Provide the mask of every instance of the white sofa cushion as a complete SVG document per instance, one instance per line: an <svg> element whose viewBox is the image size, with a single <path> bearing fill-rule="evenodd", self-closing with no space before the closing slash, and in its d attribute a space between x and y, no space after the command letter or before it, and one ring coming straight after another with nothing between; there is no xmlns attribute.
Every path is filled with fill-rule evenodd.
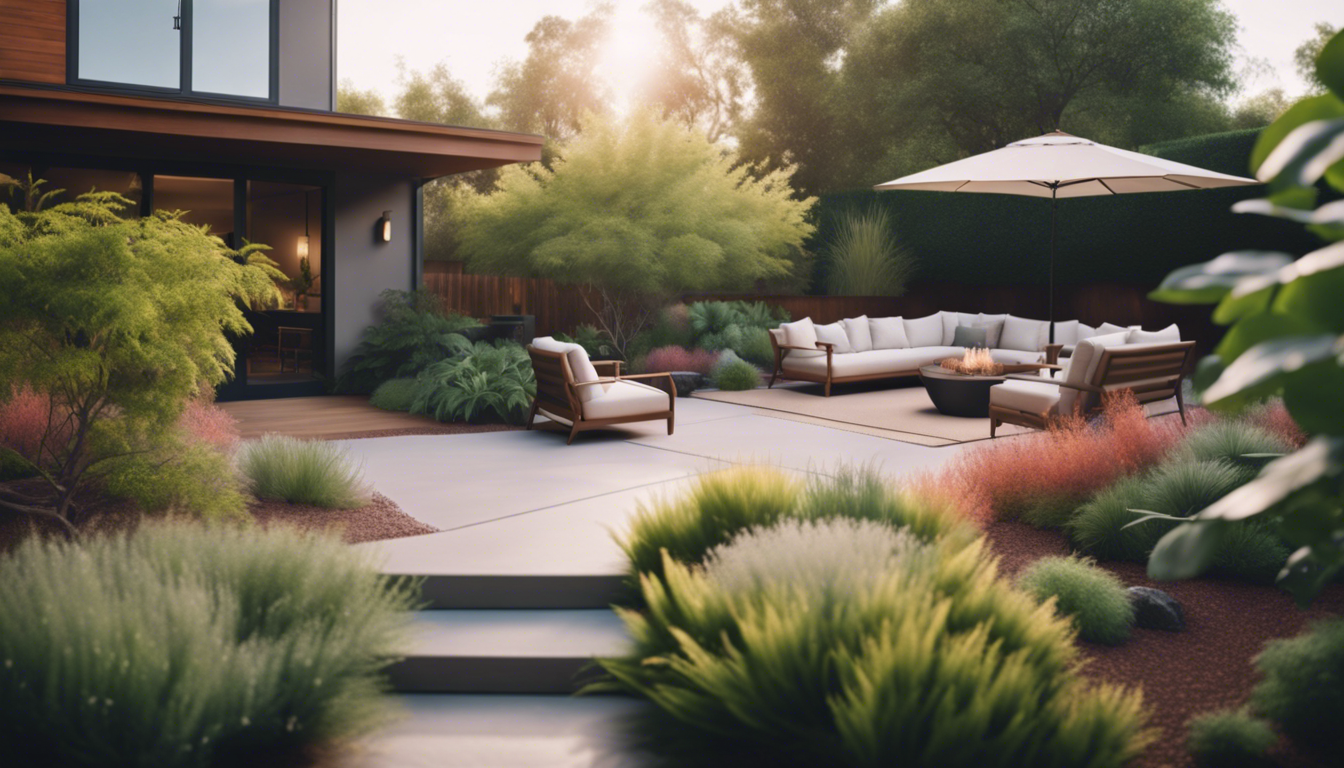
<svg viewBox="0 0 1344 768"><path fill-rule="evenodd" d="M1049 330L1049 324L1044 321L1016 317L1010 314L1006 317L1000 341L999 347L1003 349L1013 349L1025 351L1043 351L1047 342Z"/></svg>
<svg viewBox="0 0 1344 768"><path fill-rule="evenodd" d="M814 326L817 341L834 344L833 354L846 354L853 351L842 321L830 324Z"/></svg>
<svg viewBox="0 0 1344 768"><path fill-rule="evenodd" d="M815 344L818 339L814 325L810 317L806 317L801 320L790 323L781 324L780 328L784 331L787 346L799 347L803 349L788 350L788 357L809 357L824 356L824 351L816 350Z"/></svg>
<svg viewBox="0 0 1344 768"><path fill-rule="evenodd" d="M1181 341L1179 329L1175 323L1163 329L1150 332L1137 328L1129 330L1126 343L1131 344L1160 343L1173 343Z"/></svg>
<svg viewBox="0 0 1344 768"><path fill-rule="evenodd" d="M549 337L534 338L531 345L537 349L555 353L565 353L575 382L579 383L597 381L599 377L584 348L576 343L561 342ZM591 401L602 394L603 387L600 385L577 387L577 396L581 402Z"/></svg>
<svg viewBox="0 0 1344 768"><path fill-rule="evenodd" d="M991 349L990 352L991 357L995 362L1003 364L1019 364L1043 362L1043 353L1036 351L1031 351L1004 349Z"/></svg>
<svg viewBox="0 0 1344 768"><path fill-rule="evenodd" d="M914 319L904 318L903 324L909 347L930 347L942 345L943 328L941 315L938 313L929 316Z"/></svg>
<svg viewBox="0 0 1344 768"><path fill-rule="evenodd" d="M621 417L662 412L671 408L668 392L636 382L625 380L619 380L609 385L600 396L582 404L584 418L591 420Z"/></svg>
<svg viewBox="0 0 1344 768"><path fill-rule="evenodd" d="M871 349L875 350L908 348L912 346L907 334L903 318L899 317L890 317L888 318L872 318L868 320L871 339Z"/></svg>
<svg viewBox="0 0 1344 768"><path fill-rule="evenodd" d="M977 317L977 323L986 328L987 334L987 345L991 348L995 348L999 346L1000 341L1003 328L1007 315L1005 314L989 315L991 314L980 313Z"/></svg>
<svg viewBox="0 0 1344 768"><path fill-rule="evenodd" d="M1054 335L1053 339L1054 343L1064 345L1074 345L1077 343L1080 324L1079 320L1070 320L1068 321L1060 321L1054 323Z"/></svg>
<svg viewBox="0 0 1344 768"><path fill-rule="evenodd" d="M942 324L942 330L941 345L947 346L953 343L956 327L961 326L974 327L978 322L978 315L956 312L943 311L939 313Z"/></svg>
<svg viewBox="0 0 1344 768"><path fill-rule="evenodd" d="M1037 414L1046 414L1055 409L1065 388L1044 380L1040 383L1017 380L1007 380L990 388L990 404Z"/></svg>
<svg viewBox="0 0 1344 768"><path fill-rule="evenodd" d="M1097 329L1096 335L1108 335L1122 332L1126 332L1140 326L1120 326L1109 323L1102 323Z"/></svg>
<svg viewBox="0 0 1344 768"><path fill-rule="evenodd" d="M870 328L870 320L865 314L856 318L850 318L842 320L849 343L852 352L870 351L874 348Z"/></svg>
<svg viewBox="0 0 1344 768"><path fill-rule="evenodd" d="M1107 347L1125 345L1128 334L1128 330L1122 333L1104 334L1079 342L1061 374L1063 381L1074 384L1090 383L1099 365L1103 350ZM1081 400L1084 408L1090 407L1092 394L1062 386L1059 404L1059 414L1071 414L1081 395L1088 395Z"/></svg>
<svg viewBox="0 0 1344 768"><path fill-rule="evenodd" d="M961 357L962 348L946 347L923 347L919 348L876 350L832 357L832 375L837 378L872 375L906 373L915 371L922 366L936 363L948 357ZM826 360L813 358L795 360L786 358L783 365L785 372L804 372L823 377L826 372Z"/></svg>

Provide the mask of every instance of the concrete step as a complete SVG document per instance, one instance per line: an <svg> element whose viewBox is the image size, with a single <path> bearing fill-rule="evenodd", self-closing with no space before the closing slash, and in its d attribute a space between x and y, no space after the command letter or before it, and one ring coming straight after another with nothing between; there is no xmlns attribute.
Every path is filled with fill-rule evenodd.
<svg viewBox="0 0 1344 768"><path fill-rule="evenodd" d="M400 692L515 693L569 693L575 691L596 672L588 668L595 656L618 655L626 651L628 640L624 624L608 609L549 610L429 610L416 614L412 649L406 658L389 669L393 689Z"/></svg>
<svg viewBox="0 0 1344 768"><path fill-rule="evenodd" d="M404 569L384 568L390 575L411 576L422 578L421 597L429 609L593 609L606 608L619 600L624 588L624 576L619 574L572 574L564 575L403 573Z"/></svg>

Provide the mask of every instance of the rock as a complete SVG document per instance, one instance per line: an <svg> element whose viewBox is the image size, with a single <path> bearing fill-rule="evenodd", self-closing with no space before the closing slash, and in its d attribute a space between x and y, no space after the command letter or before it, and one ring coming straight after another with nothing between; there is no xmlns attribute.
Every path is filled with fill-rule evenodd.
<svg viewBox="0 0 1344 768"><path fill-rule="evenodd" d="M705 377L701 374L696 372L680 371L671 373L678 397L686 397L699 388L703 386Z"/></svg>
<svg viewBox="0 0 1344 768"><path fill-rule="evenodd" d="M1134 607L1136 627L1176 632L1185 630L1185 623L1181 604L1169 594L1161 590L1144 587L1130 587L1127 591L1131 603Z"/></svg>

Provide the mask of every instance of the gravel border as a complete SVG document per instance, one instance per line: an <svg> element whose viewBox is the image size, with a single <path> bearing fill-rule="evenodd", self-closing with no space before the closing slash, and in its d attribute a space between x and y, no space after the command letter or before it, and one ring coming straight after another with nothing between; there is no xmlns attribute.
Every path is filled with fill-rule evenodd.
<svg viewBox="0 0 1344 768"><path fill-rule="evenodd" d="M260 526L287 525L306 531L323 531L337 533L348 544L392 539L433 533L439 530L415 519L401 510L397 504L389 498L375 492L369 504L358 509L340 510L276 501L255 500L249 503L249 511Z"/></svg>

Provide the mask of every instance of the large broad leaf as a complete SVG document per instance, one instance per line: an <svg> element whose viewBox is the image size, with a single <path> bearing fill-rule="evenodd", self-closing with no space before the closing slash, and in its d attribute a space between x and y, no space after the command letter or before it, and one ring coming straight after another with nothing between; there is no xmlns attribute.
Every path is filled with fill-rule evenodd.
<svg viewBox="0 0 1344 768"><path fill-rule="evenodd" d="M1308 434L1344 435L1344 402L1340 402L1344 394L1344 369L1334 360L1326 360L1305 367L1285 379L1283 386L1283 396L1285 404L1297 424Z"/></svg>
<svg viewBox="0 0 1344 768"><path fill-rule="evenodd" d="M1286 253L1266 251L1236 251L1224 254L1208 262L1183 267L1172 272L1163 281L1149 296L1152 300L1175 304L1207 304L1219 302L1233 289L1241 279L1251 276L1276 274L1278 270L1293 262L1293 257Z"/></svg>
<svg viewBox="0 0 1344 768"><path fill-rule="evenodd" d="M1260 179L1271 183L1271 191L1297 187L1310 187L1323 177L1328 169L1344 160L1344 117L1311 121L1295 128L1278 144L1259 167L1257 174Z"/></svg>
<svg viewBox="0 0 1344 768"><path fill-rule="evenodd" d="M1207 406L1232 398L1244 399L1271 394L1281 385L1284 377L1310 364L1331 359L1340 354L1341 340L1332 334L1317 334L1308 336L1295 336L1263 342L1245 351L1223 371L1215 383L1202 393L1202 402Z"/></svg>
<svg viewBox="0 0 1344 768"><path fill-rule="evenodd" d="M1333 94L1337 98L1344 101L1344 29L1334 35L1325 45L1316 60L1316 66L1315 70L1317 77Z"/></svg>
<svg viewBox="0 0 1344 768"><path fill-rule="evenodd" d="M1337 555L1332 557L1334 553L1324 552L1321 548L1304 546L1291 555L1278 576L1277 585L1294 596L1299 607L1306 608L1319 593L1334 580L1335 576L1344 564Z"/></svg>
<svg viewBox="0 0 1344 768"><path fill-rule="evenodd" d="M1258 175L1263 163L1281 142L1298 127L1317 120L1327 120L1344 117L1344 102L1332 94L1325 95L1304 99L1296 103L1270 125L1262 131L1251 154L1251 168L1261 180L1267 181L1272 177Z"/></svg>
<svg viewBox="0 0 1344 768"><path fill-rule="evenodd" d="M1160 539L1150 556L1148 566L1148 575L1155 580L1176 580L1193 578L1207 569L1220 549L1227 532L1228 523L1216 522L1187 522L1171 530Z"/></svg>
<svg viewBox="0 0 1344 768"><path fill-rule="evenodd" d="M1302 318L1323 329L1344 332L1344 241L1312 252L1279 271L1278 278L1282 286L1271 307L1274 312Z"/></svg>
<svg viewBox="0 0 1344 768"><path fill-rule="evenodd" d="M1344 438L1317 436L1301 449L1268 464L1254 480L1230 493L1197 514L1193 519L1197 521L1239 521L1261 514L1303 489L1319 482L1337 477L1344 469Z"/></svg>
<svg viewBox="0 0 1344 768"><path fill-rule="evenodd" d="M1296 315L1278 312L1269 312L1245 317L1230 328L1214 351L1216 355L1233 365L1236 359L1246 351L1262 343L1287 336L1304 336L1319 333L1325 330L1308 320Z"/></svg>

